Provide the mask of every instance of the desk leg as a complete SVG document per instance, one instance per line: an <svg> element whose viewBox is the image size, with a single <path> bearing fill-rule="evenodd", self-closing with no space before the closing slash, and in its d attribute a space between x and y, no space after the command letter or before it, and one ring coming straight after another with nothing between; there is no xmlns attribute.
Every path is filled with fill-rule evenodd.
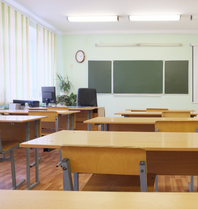
<svg viewBox="0 0 198 209"><path fill-rule="evenodd" d="M71 114L71 130L74 130L74 114Z"/></svg>
<svg viewBox="0 0 198 209"><path fill-rule="evenodd" d="M77 173L73 173L74 177L74 191L79 191L79 174Z"/></svg>
<svg viewBox="0 0 198 209"><path fill-rule="evenodd" d="M192 192L193 192L193 184L194 176L191 176L190 178L191 180L189 186L189 191Z"/></svg>
<svg viewBox="0 0 198 209"><path fill-rule="evenodd" d="M39 167L39 160L42 158L39 158L38 153L38 148L35 148L34 150L35 164L35 179L38 184L40 183L39 180L39 170L38 165ZM36 122L35 120L35 138L38 138L39 134L39 128L37 127L39 127L38 123L39 123L38 119Z"/></svg>
<svg viewBox="0 0 198 209"><path fill-rule="evenodd" d="M36 157L35 155L35 166L36 164L35 169L37 170L36 173L36 180L34 184L30 185L30 148L26 148L26 174L27 182L27 186L26 190L32 189L33 188L40 183L38 180L38 148L36 152L35 150ZM29 141L30 139L30 126L28 121L26 124L26 141ZM39 124L35 125L35 131L36 133L36 129L38 134L38 125Z"/></svg>
<svg viewBox="0 0 198 209"><path fill-rule="evenodd" d="M108 125L106 124L101 124L101 131L107 131L108 129Z"/></svg>
<svg viewBox="0 0 198 209"><path fill-rule="evenodd" d="M60 160L57 164L56 167L59 167L61 165L62 157L61 148L59 151ZM58 132L58 117L55 117L55 122L56 132Z"/></svg>
<svg viewBox="0 0 198 209"><path fill-rule="evenodd" d="M35 138L38 138L39 135L38 123L39 123L39 121L35 121ZM30 167L33 167L34 165L36 165L36 160L30 165ZM41 160L41 157L39 159L38 154L37 157L38 157L38 160ZM36 169L36 168L35 169ZM35 171L36 171L36 170Z"/></svg>
<svg viewBox="0 0 198 209"><path fill-rule="evenodd" d="M67 125L66 129L69 130L70 121L69 120L69 115L66 115Z"/></svg>
<svg viewBox="0 0 198 209"><path fill-rule="evenodd" d="M87 113L87 118L88 120L91 119L91 110L88 110ZM87 126L87 130L91 131L91 124L88 123Z"/></svg>

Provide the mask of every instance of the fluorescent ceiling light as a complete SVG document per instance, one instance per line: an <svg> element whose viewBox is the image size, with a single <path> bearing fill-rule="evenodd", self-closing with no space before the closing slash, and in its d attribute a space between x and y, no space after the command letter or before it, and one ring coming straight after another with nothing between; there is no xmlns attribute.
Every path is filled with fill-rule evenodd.
<svg viewBox="0 0 198 209"><path fill-rule="evenodd" d="M119 20L118 16L68 16L68 21L71 22L117 22Z"/></svg>
<svg viewBox="0 0 198 209"><path fill-rule="evenodd" d="M129 16L129 20L132 21L179 21L180 19L180 15L131 15L133 16Z"/></svg>

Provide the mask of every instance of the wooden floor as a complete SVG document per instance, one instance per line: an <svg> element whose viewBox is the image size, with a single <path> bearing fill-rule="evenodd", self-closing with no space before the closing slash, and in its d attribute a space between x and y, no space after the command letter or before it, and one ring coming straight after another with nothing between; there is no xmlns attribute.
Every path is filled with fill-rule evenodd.
<svg viewBox="0 0 198 209"><path fill-rule="evenodd" d="M43 152L43 149L39 149L39 155L41 158L39 165L39 176L40 184L33 189L36 190L63 190L62 173L62 167L55 167L59 160L59 150L54 150L50 152ZM159 176L159 192L189 192L188 185L190 182L190 176ZM24 148L19 148L15 150L15 158L16 172L17 182L21 181L21 180L26 178L26 153ZM10 162L0 162L0 189L9 189L12 187L11 180ZM82 190L82 189L90 177L90 174L81 174L79 178L79 189ZM34 182L34 177L35 169L31 167L31 182ZM194 191L198 191L196 186L197 182L197 178L194 178ZM30 151L31 161L33 161L34 152L32 148ZM22 190L26 188L26 184L25 183L18 189Z"/></svg>

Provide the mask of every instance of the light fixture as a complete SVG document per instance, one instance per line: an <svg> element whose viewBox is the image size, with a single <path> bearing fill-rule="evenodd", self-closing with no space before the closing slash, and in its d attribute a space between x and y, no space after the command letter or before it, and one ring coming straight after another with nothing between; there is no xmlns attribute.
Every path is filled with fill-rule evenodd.
<svg viewBox="0 0 198 209"><path fill-rule="evenodd" d="M107 44L99 42L100 43L96 43L95 46L98 47L126 47L139 46L135 43L124 43L126 44L120 43L121 44L112 43L108 44L107 42Z"/></svg>
<svg viewBox="0 0 198 209"><path fill-rule="evenodd" d="M191 18L191 20L198 20L198 15L192 15Z"/></svg>
<svg viewBox="0 0 198 209"><path fill-rule="evenodd" d="M104 43L98 42L100 43L96 43L95 46L98 47L142 47L140 46L144 47L148 46L153 47L178 47L183 45L180 43Z"/></svg>
<svg viewBox="0 0 198 209"><path fill-rule="evenodd" d="M67 18L69 22L115 22L119 21L119 20L118 16L68 16Z"/></svg>
<svg viewBox="0 0 198 209"><path fill-rule="evenodd" d="M132 21L179 21L180 19L180 15L131 15L130 17L129 15L129 20Z"/></svg>

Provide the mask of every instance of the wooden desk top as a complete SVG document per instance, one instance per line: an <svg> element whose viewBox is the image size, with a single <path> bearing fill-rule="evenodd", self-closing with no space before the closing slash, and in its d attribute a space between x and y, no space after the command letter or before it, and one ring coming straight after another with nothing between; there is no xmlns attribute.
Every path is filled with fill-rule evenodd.
<svg viewBox="0 0 198 209"><path fill-rule="evenodd" d="M163 118L157 117L159 118L149 117L129 117L125 118L121 117L97 117L84 121L84 123L97 124L155 124L156 121L198 121L198 118Z"/></svg>
<svg viewBox="0 0 198 209"><path fill-rule="evenodd" d="M45 118L45 116L20 116L12 115L6 116L2 115L1 117L0 115L0 122L4 122L19 123L28 122L43 119L41 118Z"/></svg>
<svg viewBox="0 0 198 209"><path fill-rule="evenodd" d="M169 132L171 133L165 132L114 132L78 131L68 131L64 130L55 133L22 143L21 142L20 147L39 148L57 148L59 149L61 145L75 146L86 147L121 147L125 148L136 147L140 147L144 148L148 151L198 151L198 133L181 133Z"/></svg>
<svg viewBox="0 0 198 209"><path fill-rule="evenodd" d="M104 107L82 107L78 106L80 107L76 106L71 106L73 107L68 107L68 110L92 110L102 108ZM43 107L35 107L31 108L26 108L29 110L47 110L47 108Z"/></svg>
<svg viewBox="0 0 198 209"><path fill-rule="evenodd" d="M16 115L27 115L29 114L29 110L27 109L23 110L0 110L0 114L4 114L7 115L11 114ZM66 111L58 111L60 110L56 111L58 114L63 115L68 115L73 114L81 112L76 110L74 111L72 111L68 110L70 111L64 110ZM33 109L35 110L39 111L38 110L42 112L46 112L46 109ZM55 112L53 111L49 110L51 111L47 111L50 112Z"/></svg>
<svg viewBox="0 0 198 209"><path fill-rule="evenodd" d="M69 115L81 112L79 111L74 111L66 110L62 111L58 110L32 110L32 112L47 113L54 113L55 112L59 115ZM29 114L30 109L28 112Z"/></svg>
<svg viewBox="0 0 198 209"><path fill-rule="evenodd" d="M96 192L62 191L36 191L32 190L28 191L20 190L0 190L0 198L1 196L0 207L2 209L8 209L12 208L19 209L24 208L35 209L39 208L46 209L52 209L56 208L61 209L80 209L78 208L85 209L122 209L120 208L129 209L139 208L146 209L184 209L188 208L193 209L197 209L197 205L198 193L152 193L130 192Z"/></svg>
<svg viewBox="0 0 198 209"><path fill-rule="evenodd" d="M134 111L128 112L130 111L126 112L128 111L125 111L121 112L114 113L115 115L130 116L135 116L133 117L138 116L143 116L141 117L146 116L162 116L162 112L152 112L138 111L140 112L136 111ZM191 116L197 116L198 114L198 112L191 112Z"/></svg>
<svg viewBox="0 0 198 209"><path fill-rule="evenodd" d="M24 115L28 115L28 110L0 110L0 114L17 114Z"/></svg>
<svg viewBox="0 0 198 209"><path fill-rule="evenodd" d="M126 111L137 112L146 112L146 109L126 109ZM192 111L193 112L196 110L190 110L186 109L186 110L182 109L181 111ZM177 109L173 110L174 109L170 109L170 111L179 111L181 110ZM154 107L154 109L155 109L155 108Z"/></svg>

